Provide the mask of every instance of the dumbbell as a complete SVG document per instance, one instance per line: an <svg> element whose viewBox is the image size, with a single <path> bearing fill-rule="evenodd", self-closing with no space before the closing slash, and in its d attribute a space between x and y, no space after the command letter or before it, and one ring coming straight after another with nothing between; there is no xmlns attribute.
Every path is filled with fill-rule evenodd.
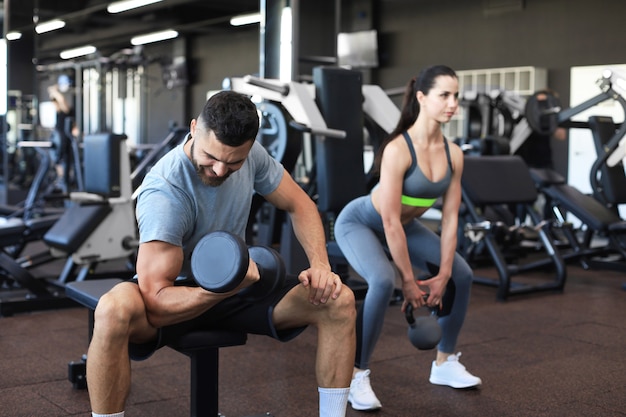
<svg viewBox="0 0 626 417"><path fill-rule="evenodd" d="M252 246L248 248L244 241L238 236L226 231L214 231L200 239L193 251L191 258L191 270L197 284L208 291L219 293L224 293L234 290L244 279L248 269L250 258L256 263L260 274L260 280L252 285L241 290L237 295L242 297L249 301L257 301L265 297L284 284L285 276L285 265L278 252L271 248L263 246Z"/></svg>
<svg viewBox="0 0 626 417"><path fill-rule="evenodd" d="M415 318L413 314L413 307L410 303L406 305L405 314L406 319L409 325L408 330L408 337L410 341L417 349L424 350L429 350L435 348L441 339L442 331L437 321L437 311L438 307L428 307L429 313L427 316L420 316ZM426 300L428 296L423 297Z"/></svg>

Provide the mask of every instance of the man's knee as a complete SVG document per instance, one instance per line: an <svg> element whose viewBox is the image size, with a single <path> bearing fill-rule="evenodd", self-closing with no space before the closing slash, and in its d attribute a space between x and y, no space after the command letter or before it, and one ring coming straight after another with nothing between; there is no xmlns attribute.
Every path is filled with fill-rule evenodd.
<svg viewBox="0 0 626 417"><path fill-rule="evenodd" d="M128 331L131 325L132 320L145 311L145 307L137 285L130 283L121 283L105 294L100 299L94 313L94 331L107 329L109 331Z"/></svg>
<svg viewBox="0 0 626 417"><path fill-rule="evenodd" d="M335 320L345 321L347 323L354 324L356 317L355 297L353 291L348 287L344 285L337 299L333 300L329 300L326 304L330 317Z"/></svg>

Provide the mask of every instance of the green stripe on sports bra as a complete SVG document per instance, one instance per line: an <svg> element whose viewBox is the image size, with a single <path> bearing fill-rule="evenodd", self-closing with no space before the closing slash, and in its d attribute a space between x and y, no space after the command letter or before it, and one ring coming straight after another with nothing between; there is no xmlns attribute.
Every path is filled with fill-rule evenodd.
<svg viewBox="0 0 626 417"><path fill-rule="evenodd" d="M438 198L418 198L402 195L401 200L401 204L417 207L430 207L435 204Z"/></svg>

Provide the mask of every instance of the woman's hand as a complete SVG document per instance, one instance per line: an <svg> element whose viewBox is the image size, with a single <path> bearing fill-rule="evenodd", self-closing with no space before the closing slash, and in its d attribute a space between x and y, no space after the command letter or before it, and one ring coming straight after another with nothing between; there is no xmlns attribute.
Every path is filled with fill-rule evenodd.
<svg viewBox="0 0 626 417"><path fill-rule="evenodd" d="M425 305L425 300L424 295L426 294L418 285L418 281L412 280L407 282L403 281L402 290L404 299L401 310L404 312L408 304L412 305L415 310Z"/></svg>
<svg viewBox="0 0 626 417"><path fill-rule="evenodd" d="M439 306L439 309L443 308L442 301L443 296L445 292L448 279L441 275L437 275L433 277L426 280L418 280L417 285L421 286L425 286L429 288L429 295L426 304L431 307Z"/></svg>

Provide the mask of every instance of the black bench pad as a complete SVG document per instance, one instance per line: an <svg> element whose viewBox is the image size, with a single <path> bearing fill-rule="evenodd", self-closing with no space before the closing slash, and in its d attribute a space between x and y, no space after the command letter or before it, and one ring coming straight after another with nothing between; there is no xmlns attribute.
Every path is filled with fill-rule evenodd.
<svg viewBox="0 0 626 417"><path fill-rule="evenodd" d="M101 296L103 295L123 280L118 278L109 278L107 279L97 279L81 281L73 281L66 284L65 289L65 293L67 297L94 311Z"/></svg>

